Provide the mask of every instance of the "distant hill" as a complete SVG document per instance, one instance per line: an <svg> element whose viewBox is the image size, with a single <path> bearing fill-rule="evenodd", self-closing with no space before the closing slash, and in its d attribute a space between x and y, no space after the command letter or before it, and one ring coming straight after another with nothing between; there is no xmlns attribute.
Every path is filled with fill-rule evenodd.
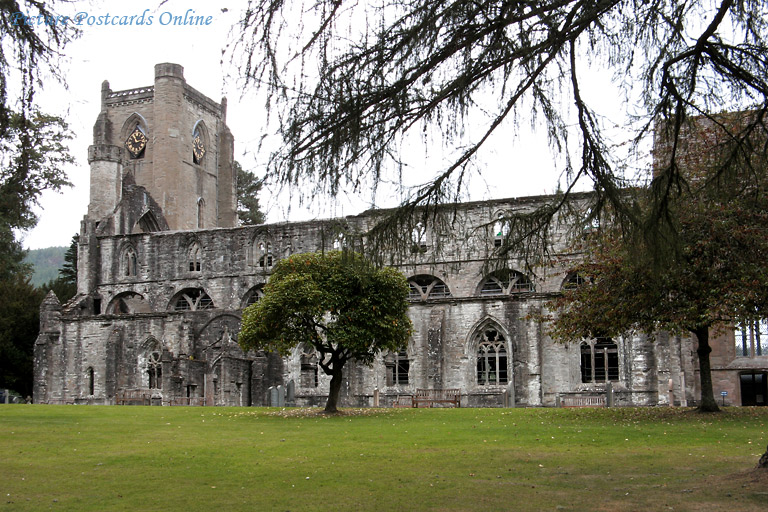
<svg viewBox="0 0 768 512"><path fill-rule="evenodd" d="M53 279L59 277L58 271L63 266L65 254L68 248L66 247L50 247L41 249L29 250L24 261L32 265L34 270L31 282L34 286L39 287Z"/></svg>

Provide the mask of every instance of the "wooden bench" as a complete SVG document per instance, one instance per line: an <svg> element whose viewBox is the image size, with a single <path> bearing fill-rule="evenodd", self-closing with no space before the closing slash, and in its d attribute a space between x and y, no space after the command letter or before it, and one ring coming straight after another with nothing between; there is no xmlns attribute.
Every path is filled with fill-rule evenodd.
<svg viewBox="0 0 768 512"><path fill-rule="evenodd" d="M606 395L573 395L567 396L560 396L560 407L592 407L597 408L602 407L606 407Z"/></svg>
<svg viewBox="0 0 768 512"><path fill-rule="evenodd" d="M149 390L139 389L131 389L118 391L116 398L116 405L151 405L151 394Z"/></svg>
<svg viewBox="0 0 768 512"><path fill-rule="evenodd" d="M451 389L417 389L416 394L412 397L413 407L432 407L436 404L444 404L453 407L460 407L461 394L460 389L453 388Z"/></svg>
<svg viewBox="0 0 768 512"><path fill-rule="evenodd" d="M414 407L413 402L413 397L410 395L405 395L401 396L398 396L393 400L392 407L399 408L410 408Z"/></svg>

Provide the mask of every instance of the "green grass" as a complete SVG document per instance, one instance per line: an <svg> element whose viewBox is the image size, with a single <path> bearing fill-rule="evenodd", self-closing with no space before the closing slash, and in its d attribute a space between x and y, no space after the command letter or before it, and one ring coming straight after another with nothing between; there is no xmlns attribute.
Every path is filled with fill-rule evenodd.
<svg viewBox="0 0 768 512"><path fill-rule="evenodd" d="M768 409L738 408L712 416L681 409L517 409L349 410L336 418L290 409L33 406L0 406L0 510L118 511L169 510L195 511L424 510L455 511L480 510L768 510L768 472L752 470L768 441Z"/></svg>

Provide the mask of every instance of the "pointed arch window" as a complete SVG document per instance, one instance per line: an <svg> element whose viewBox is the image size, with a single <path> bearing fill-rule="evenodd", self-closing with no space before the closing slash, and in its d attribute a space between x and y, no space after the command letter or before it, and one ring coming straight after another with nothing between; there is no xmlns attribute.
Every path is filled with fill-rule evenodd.
<svg viewBox="0 0 768 512"><path fill-rule="evenodd" d="M138 275L138 264L137 257L135 249L131 246L127 246L124 250L121 260L121 264L120 275L127 277L132 277Z"/></svg>
<svg viewBox="0 0 768 512"><path fill-rule="evenodd" d="M148 387L151 389L162 389L162 372L161 353L158 351L154 351L149 353L147 360Z"/></svg>
<svg viewBox="0 0 768 512"><path fill-rule="evenodd" d="M525 275L520 272L512 270L501 270L489 274L481 284L479 292L480 296L506 295L509 294L530 292L534 291L534 286L530 279Z"/></svg>
<svg viewBox="0 0 768 512"><path fill-rule="evenodd" d="M506 384L508 381L508 360L506 344L504 337L497 329L492 326L488 326L481 331L477 338L477 382L481 385L495 385Z"/></svg>
<svg viewBox="0 0 768 512"><path fill-rule="evenodd" d="M507 237L510 230L508 222L504 220L505 216L502 212L497 215L497 220L494 224L493 228L494 238L494 247L501 247L504 241Z"/></svg>
<svg viewBox="0 0 768 512"><path fill-rule="evenodd" d="M409 288L409 300L426 300L429 298L444 298L452 296L448 287L442 280L434 276L428 275L417 275L408 280Z"/></svg>
<svg viewBox="0 0 768 512"><path fill-rule="evenodd" d="M200 272L202 268L201 259L201 250L199 244L195 243L189 248L188 254L188 268L190 272Z"/></svg>
<svg viewBox="0 0 768 512"><path fill-rule="evenodd" d="M204 228L204 214L205 202L203 198L198 198L197 203L197 228L200 229Z"/></svg>
<svg viewBox="0 0 768 512"><path fill-rule="evenodd" d="M264 269L271 268L275 261L274 256L273 258L271 243L262 241L255 244L257 249L257 255L259 255L258 262L258 266Z"/></svg>

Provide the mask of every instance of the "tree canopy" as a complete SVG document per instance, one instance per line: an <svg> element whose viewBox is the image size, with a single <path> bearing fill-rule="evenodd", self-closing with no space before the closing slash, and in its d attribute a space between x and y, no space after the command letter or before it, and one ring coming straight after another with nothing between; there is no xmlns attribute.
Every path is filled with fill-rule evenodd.
<svg viewBox="0 0 768 512"><path fill-rule="evenodd" d="M310 194L358 190L398 177L404 147L418 140L430 144L429 133L442 141L447 164L408 195L398 213L428 215L433 206L460 198L474 160L497 131L536 120L545 126L554 153L563 156L566 179L562 189L566 194L583 179L594 188L592 215L597 217L608 207L620 222L650 231L666 228L669 199L685 188L686 179L676 164L678 136L692 116L710 116L722 110L751 109L757 112L750 125L727 135L738 143L747 140L752 127L763 124L768 105L768 22L762 0L608 0L594 1L407 0L396 2L250 0L240 28L241 73L247 83L269 91L269 107L285 143L273 154L267 179L285 185L309 184ZM651 134L654 121L661 120L673 147L657 169L651 206L640 211L620 191L638 177L625 174L627 154L616 152L605 126L612 127L599 113L604 96L587 95L588 77L597 69L613 74L616 94L625 97L624 127L631 155L645 151L637 144ZM510 219L511 231L502 253L549 224L565 201L558 197L538 211ZM386 222L387 226L402 230L404 223ZM749 147L750 151L766 152L768 146ZM724 159L721 172L734 163Z"/></svg>
<svg viewBox="0 0 768 512"><path fill-rule="evenodd" d="M265 215L261 210L258 195L262 188L263 184L263 180L258 178L251 172L244 170L238 162L234 162L234 166L237 174L237 185L236 189L237 201L237 213L241 225L253 225L265 223Z"/></svg>
<svg viewBox="0 0 768 512"><path fill-rule="evenodd" d="M617 336L630 331L641 331L651 334L660 329L675 332L689 331L697 337L701 385L701 410L712 411L718 410L713 393L709 359L710 351L709 338L713 330L730 328L737 322L768 317L768 263L764 257L768 252L768 198L755 190L738 198L711 196L704 200L678 202L671 206L677 223L677 237L680 241L680 251L663 268L651 264L649 253L639 255L609 228L588 235L585 259L570 269L581 277L582 285L564 290L562 295L550 301L552 336L564 341L589 337Z"/></svg>
<svg viewBox="0 0 768 512"><path fill-rule="evenodd" d="M327 253L297 254L278 262L264 290L264 297L244 310L239 342L244 350L261 350L277 352L285 356L292 349L303 344L310 345L317 352L318 365L331 379L326 412L336 412L344 364L351 360L370 366L378 353L384 351L396 352L406 345L412 329L407 313L408 284L405 276L391 268L377 268L356 253L334 251Z"/></svg>

